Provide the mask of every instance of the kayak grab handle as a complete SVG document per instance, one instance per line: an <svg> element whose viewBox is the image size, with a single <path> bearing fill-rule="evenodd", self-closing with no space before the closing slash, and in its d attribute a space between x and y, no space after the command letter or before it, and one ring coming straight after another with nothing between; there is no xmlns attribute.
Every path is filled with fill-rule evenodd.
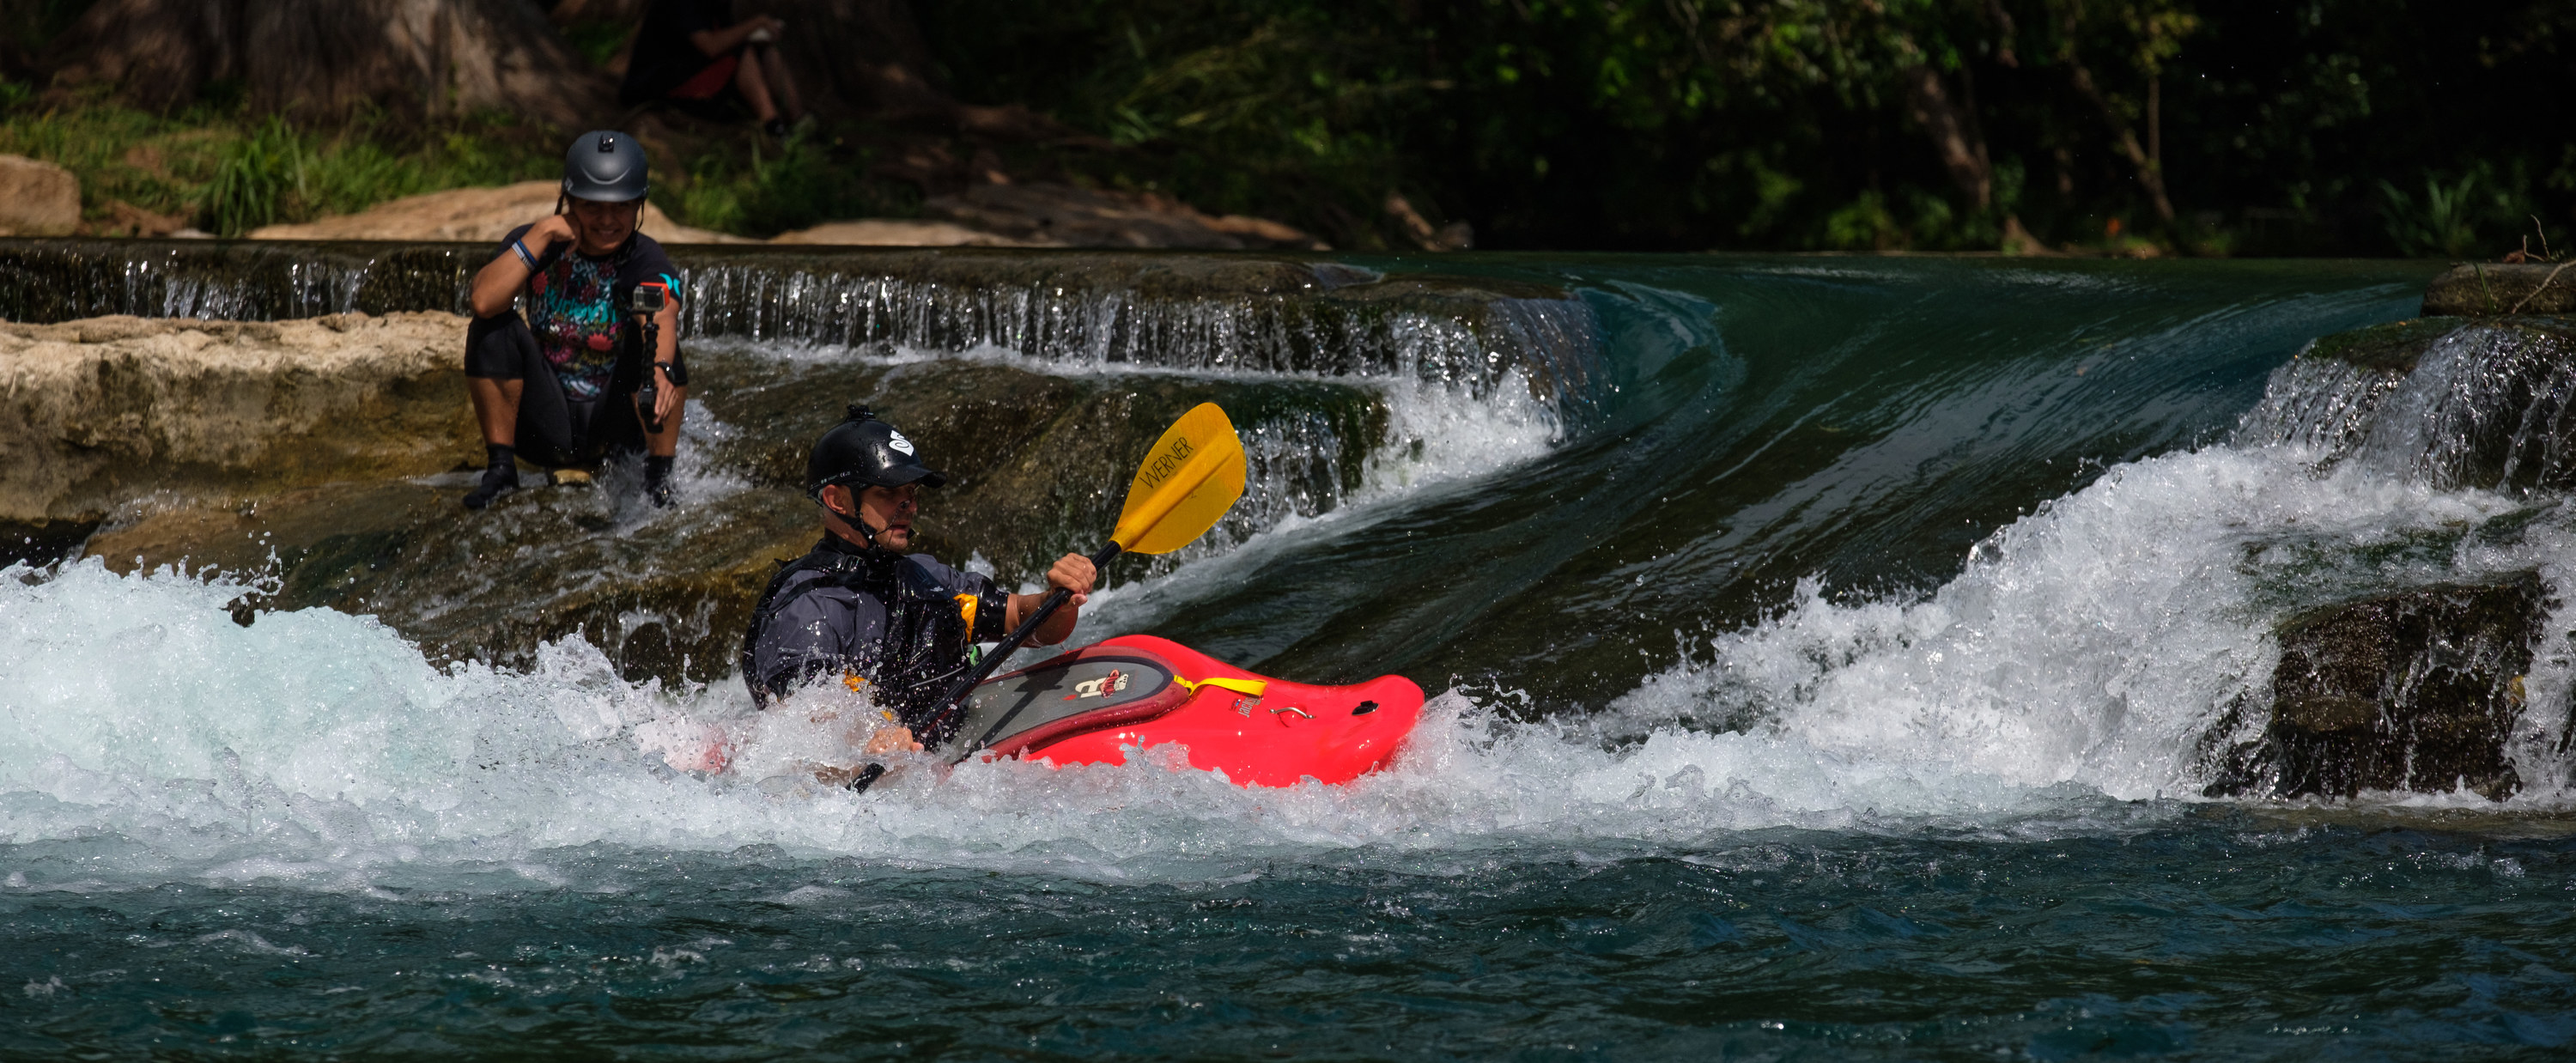
<svg viewBox="0 0 2576 1063"><path fill-rule="evenodd" d="M1291 706L1271 710L1274 717L1281 713L1292 712L1310 720L1316 717L1302 708Z"/></svg>
<svg viewBox="0 0 2576 1063"><path fill-rule="evenodd" d="M1263 696L1268 683L1264 680L1217 677L1194 681L1174 675L1172 682L1186 689L1194 691L1201 687L1211 687L1229 691L1257 699Z"/></svg>

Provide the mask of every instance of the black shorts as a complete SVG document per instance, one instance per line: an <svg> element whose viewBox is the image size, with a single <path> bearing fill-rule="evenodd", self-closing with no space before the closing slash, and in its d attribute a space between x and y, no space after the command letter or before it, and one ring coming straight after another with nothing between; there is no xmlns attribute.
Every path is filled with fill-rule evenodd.
<svg viewBox="0 0 2576 1063"><path fill-rule="evenodd" d="M644 379L642 356L633 342L626 343L606 392L597 400L570 400L522 318L515 311L473 321L469 326L465 367L468 378L525 381L517 411L514 451L522 458L544 468L588 466L609 455L646 450L646 435L632 398ZM669 377L675 385L685 386L689 377L676 345Z"/></svg>

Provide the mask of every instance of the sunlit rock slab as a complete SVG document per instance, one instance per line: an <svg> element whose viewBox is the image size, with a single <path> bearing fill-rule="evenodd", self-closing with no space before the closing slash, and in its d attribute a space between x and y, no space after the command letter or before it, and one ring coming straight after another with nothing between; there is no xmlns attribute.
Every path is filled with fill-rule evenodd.
<svg viewBox="0 0 2576 1063"><path fill-rule="evenodd" d="M498 242L513 229L554 214L564 190L561 181L536 180L501 186L452 189L395 199L354 214L330 217L306 223L263 226L247 234L254 240L392 240ZM678 244L739 242L745 238L676 224L654 204L646 202L640 228L661 242Z"/></svg>
<svg viewBox="0 0 2576 1063"><path fill-rule="evenodd" d="M342 479L412 476L446 470L477 449L460 372L465 321L446 314L410 313L378 317L338 315L304 321L254 322L103 318L50 326L0 324L0 521L93 521L119 507L155 494L188 498L245 496Z"/></svg>

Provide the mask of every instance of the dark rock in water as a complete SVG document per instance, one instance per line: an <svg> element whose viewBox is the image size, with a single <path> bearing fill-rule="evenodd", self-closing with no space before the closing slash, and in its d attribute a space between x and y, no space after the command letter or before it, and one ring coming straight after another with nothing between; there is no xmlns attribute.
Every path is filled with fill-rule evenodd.
<svg viewBox="0 0 2576 1063"><path fill-rule="evenodd" d="M980 553L1007 584L1030 578L1062 552L1095 550L1114 521L1136 458L1177 415L1200 402L1221 399L1247 440L1248 495L1210 538L1239 540L1292 514L1311 516L1341 505L1390 429L1383 397L1373 390L1328 382L1122 374L1051 375L990 361L940 359L915 362L828 361L711 349L699 359L699 401L717 418L712 437L684 449L682 505L658 511L640 501L633 469L610 465L591 484L548 486L543 473L527 473L530 486L479 514L457 504L466 476L349 479L146 510L98 531L86 548L120 571L176 563L268 577L236 606L237 620L268 610L326 607L377 616L440 659L476 659L527 667L543 643L579 636L598 646L630 677L711 682L727 677L751 604L779 561L802 555L820 535L820 521L801 484L807 447L852 402L866 402L906 431L951 482L924 500L920 548L959 564ZM1167 559L1133 558L1111 570L1112 584L1171 567ZM440 405L463 425L461 405L451 394Z"/></svg>
<svg viewBox="0 0 2576 1063"><path fill-rule="evenodd" d="M2273 375L2261 404L2245 416L2234 438L2238 445L2302 444L2318 449L2321 465L2356 461L2394 476L2446 488L2476 488L2527 492L2576 490L2576 319L2544 316L2483 319L2433 318L2375 326L2321 338Z"/></svg>
<svg viewBox="0 0 2576 1063"><path fill-rule="evenodd" d="M0 567L22 563L40 566L52 563L73 554L95 532L98 522L93 520L36 520L32 521L0 519Z"/></svg>
<svg viewBox="0 0 2576 1063"><path fill-rule="evenodd" d="M2576 268L2566 264L2523 263L2507 264L2470 263L2456 266L2435 278L2428 286L2421 312L2427 316L2489 316L2511 314L2576 314Z"/></svg>
<svg viewBox="0 0 2576 1063"><path fill-rule="evenodd" d="M2283 622L2268 722L2247 740L2259 710L2241 703L2203 744L2216 769L2207 796L2350 797L2364 791L2450 792L2456 787L2500 801L2518 790L2522 781L2506 755L2506 744L2524 707L2523 684L2552 601L2536 571L2496 584L2436 586L2313 610Z"/></svg>
<svg viewBox="0 0 2576 1063"><path fill-rule="evenodd" d="M1036 574L1061 553L1095 551L1122 504L1134 461L1178 415L1202 402L1221 401L1246 443L1248 492L1213 535L1237 540L1290 515L1311 516L1333 509L1359 485L1370 454L1389 439L1389 413L1382 397L1368 389L1321 381L1116 374L1050 375L996 363L946 360L877 367L732 355L708 360L727 385L702 399L735 432L716 448L713 459L768 485L800 491L809 443L839 419L846 403L863 401L921 445L923 457L951 479L925 506L921 531L934 552L953 557L980 550L1009 578ZM1121 563L1125 574L1157 570L1159 563L1139 557Z"/></svg>
<svg viewBox="0 0 2576 1063"><path fill-rule="evenodd" d="M1405 453L1390 398L1418 386L1479 400L1532 396L1570 422L1596 408L1598 325L1586 303L1557 288L1488 278L1383 273L1343 263L1276 256L690 247L674 255L687 273L684 334L698 378L690 400L708 411L684 443L680 508L643 509L613 469L595 486L532 488L476 515L455 504L481 454L457 369L465 322L451 312L491 248L472 244L0 240L0 316L60 324L0 326L0 346L21 353L12 419L0 418L0 453L30 456L0 469L0 520L106 520L86 548L120 567L180 562L267 575L237 612L325 606L375 615L440 656L526 664L544 642L581 633L634 673L705 680L726 675L750 601L778 560L803 554L820 530L800 483L807 447L852 402L866 402L909 432L952 481L925 506L922 547L956 563L980 553L1000 578L1016 584L1065 551L1094 551L1115 518L1136 459L1172 419L1200 401L1222 401L1246 440L1249 490L1210 538L1170 558L1122 561L1112 582L1152 574L1280 523L1342 506L1376 456ZM360 338L405 329L404 345ZM81 318L131 312L165 320Z"/></svg>
<svg viewBox="0 0 2576 1063"><path fill-rule="evenodd" d="M2429 346L2466 328L2494 327L2498 325L2467 325L2454 319L2420 318L2412 320L2375 325L2320 337L2297 355L2299 359L2342 362L2357 368L2402 375L2413 371ZM2541 319L2530 322L2497 323L2503 327L2539 327L2563 333L2567 325L2554 319Z"/></svg>

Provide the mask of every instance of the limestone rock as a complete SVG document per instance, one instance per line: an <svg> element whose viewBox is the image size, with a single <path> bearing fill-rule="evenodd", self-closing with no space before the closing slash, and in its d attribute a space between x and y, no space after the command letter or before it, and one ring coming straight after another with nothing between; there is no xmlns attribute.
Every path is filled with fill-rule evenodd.
<svg viewBox="0 0 2576 1063"><path fill-rule="evenodd" d="M2502 801L2522 785L2505 747L2525 706L2523 678L2529 671L2551 600L2538 573L2491 584L2434 586L2313 610L2280 625L2281 658L2274 674L2270 717L2250 739L2238 735L2252 727L2250 707L2240 704L2203 745L2217 768L2208 796L2351 797L2363 791L2449 792L2457 787Z"/></svg>
<svg viewBox="0 0 2576 1063"><path fill-rule="evenodd" d="M358 476L408 476L444 470L477 450L464 397L461 363L465 319L441 313L400 313L379 318L354 314L272 324L112 317L48 325L0 324L0 522L92 520L149 494L175 498L229 497Z"/></svg>
<svg viewBox="0 0 2576 1063"><path fill-rule="evenodd" d="M2576 263L2471 263L2454 266L2429 283L2421 312L2427 316L2488 316L2506 314L2567 314L2576 311Z"/></svg>
<svg viewBox="0 0 2576 1063"><path fill-rule="evenodd" d="M864 219L832 222L775 236L770 243L786 245L925 247L976 246L1009 247L1056 246L1045 241L1016 239L969 228L951 222L907 219Z"/></svg>
<svg viewBox="0 0 2576 1063"><path fill-rule="evenodd" d="M934 197L924 204L929 213L967 226L1024 240L1043 241L1077 247L1186 248L1231 250L1272 248L1328 250L1321 241L1279 222L1239 215L1210 216L1178 201L1152 194L1077 188L1056 183L977 185L960 194Z"/></svg>
<svg viewBox="0 0 2576 1063"><path fill-rule="evenodd" d="M456 189L393 200L362 212L302 224L269 226L251 231L250 238L261 240L427 240L495 243L519 225L527 224L554 213L561 189L557 182L541 180L494 187ZM754 241L677 224L647 199L641 231L666 244L743 243Z"/></svg>
<svg viewBox="0 0 2576 1063"><path fill-rule="evenodd" d="M78 181L70 171L53 164L16 155L0 155L0 236L63 236L71 234L80 223L81 203Z"/></svg>

